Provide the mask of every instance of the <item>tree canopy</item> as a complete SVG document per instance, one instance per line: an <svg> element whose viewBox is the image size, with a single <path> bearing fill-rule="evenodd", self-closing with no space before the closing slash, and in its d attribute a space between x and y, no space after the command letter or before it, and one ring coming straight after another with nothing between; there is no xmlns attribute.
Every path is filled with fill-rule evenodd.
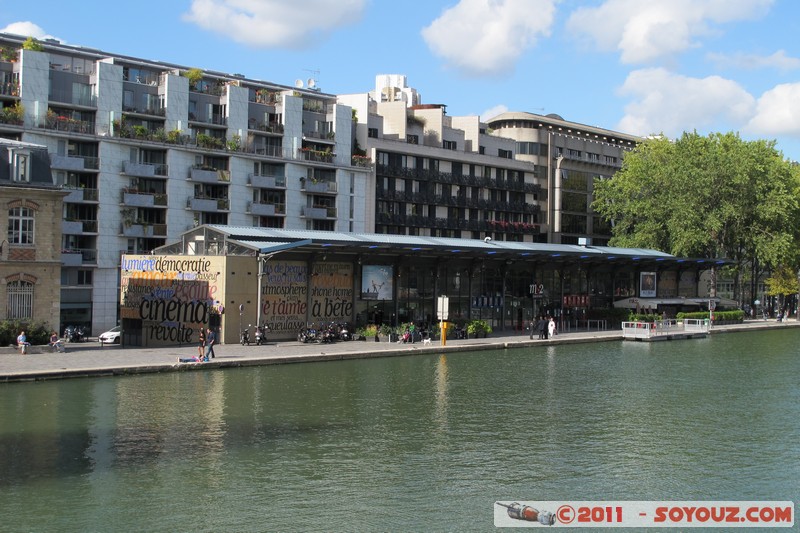
<svg viewBox="0 0 800 533"><path fill-rule="evenodd" d="M746 264L754 261L774 269L789 266L794 270L799 263L800 169L785 160L772 141L744 141L735 133L700 135L688 132L675 141L664 138L646 139L624 158L622 168L612 179L595 183L593 209L612 224L613 237L609 243L616 246L654 248L682 257L725 258L736 262L738 272L742 272Z"/></svg>

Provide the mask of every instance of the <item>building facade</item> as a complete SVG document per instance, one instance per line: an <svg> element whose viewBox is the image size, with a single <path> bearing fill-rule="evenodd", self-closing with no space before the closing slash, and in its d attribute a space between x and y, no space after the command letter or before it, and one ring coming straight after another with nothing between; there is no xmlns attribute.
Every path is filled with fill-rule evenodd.
<svg viewBox="0 0 800 533"><path fill-rule="evenodd" d="M494 241L576 243L585 236L596 245L607 241L610 231L590 212L592 181L610 176L621 162L623 152L636 144L634 137L571 123L554 116L505 114L483 124L477 116L448 116L445 104L425 104L403 75L378 75L373 91L339 96L321 92L312 81L288 86L251 79L241 75L199 69L45 41L42 51L21 49L25 37L0 33L0 137L41 144L49 149L54 180L68 192L64 202L61 247L82 257L63 266L62 300L71 304L63 308L59 322L85 326L97 334L119 321L120 255L147 254L191 228L206 224L480 239L491 237Z"/></svg>
<svg viewBox="0 0 800 533"><path fill-rule="evenodd" d="M209 223L317 230L366 231L365 199L371 162L364 158L352 158L352 110L316 88L285 86L247 79L240 75L215 72L128 57L47 41L41 43L44 51L22 50L23 37L0 33L0 137L39 144L49 149L54 178L66 191L60 247L80 255L81 262L65 264L63 299L72 303L62 311L61 322L89 327L95 334L116 324L119 317L119 268L121 253L149 253L191 227Z"/></svg>
<svg viewBox="0 0 800 533"><path fill-rule="evenodd" d="M620 315L611 309L616 302L635 302L635 307L674 316L677 311L698 308L708 300L699 297L700 274L712 266L708 261L689 260L650 250L469 239L207 225L188 230L175 242L146 255L123 255L121 292L124 344L151 345L193 344L201 327L218 328L222 342L237 343L241 329L261 324L268 326L271 340L293 340L303 327L320 327L334 322L359 327L371 324L393 327L412 322L423 330L439 320L438 303L442 296L447 298L448 321L460 326L479 318L499 332L524 332L536 316L555 316L561 331L587 326L590 320L605 320L608 327L617 327Z"/></svg>
<svg viewBox="0 0 800 533"><path fill-rule="evenodd" d="M73 258L70 254L61 254L61 215L64 193L53 184L46 147L0 138L0 226L7 229L0 244L0 320L12 319L33 323L44 323L52 329L60 328L61 264Z"/></svg>

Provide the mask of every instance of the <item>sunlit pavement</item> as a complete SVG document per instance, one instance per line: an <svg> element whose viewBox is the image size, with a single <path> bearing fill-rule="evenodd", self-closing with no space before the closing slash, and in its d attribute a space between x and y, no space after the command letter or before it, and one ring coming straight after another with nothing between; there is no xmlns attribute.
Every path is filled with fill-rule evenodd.
<svg viewBox="0 0 800 533"><path fill-rule="evenodd" d="M428 353L449 353L480 350L544 346L574 343L614 341L622 340L622 330L584 330L563 332L547 340L530 339L528 333L490 334L487 338L473 339L447 339L445 346L440 342L405 344L383 341L355 341L326 344L305 344L294 341L270 342L265 346L230 344L215 347L216 357L207 363L179 363L178 358L190 358L198 353L197 346L145 348L129 348L112 345L101 346L97 341L67 344L67 353L51 353L48 347L34 347L27 355L21 355L14 347L0 348L0 382L24 381L78 377L123 375L171 371L196 370L333 360L410 355ZM753 320L742 324L713 326L711 334L718 333L800 327L800 323L795 320L783 323L774 321ZM690 339L670 342L692 342Z"/></svg>

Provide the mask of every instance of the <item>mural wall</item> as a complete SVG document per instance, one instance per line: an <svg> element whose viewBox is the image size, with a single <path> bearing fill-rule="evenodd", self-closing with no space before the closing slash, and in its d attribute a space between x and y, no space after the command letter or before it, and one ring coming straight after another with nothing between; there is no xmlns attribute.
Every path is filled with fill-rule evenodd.
<svg viewBox="0 0 800 533"><path fill-rule="evenodd" d="M266 323L276 338L292 338L306 323L350 322L353 318L353 264L341 262L324 262L312 264L310 273L306 261L271 261L265 265L261 286L261 310L262 322Z"/></svg>
<svg viewBox="0 0 800 533"><path fill-rule="evenodd" d="M138 322L129 323L126 328L136 332L140 344L145 346L158 345L191 344L197 341L198 329L212 323L211 316L222 312L222 297L224 257L210 256L177 256L123 255L121 263L120 316L123 321L127 319ZM141 323L141 333L135 328Z"/></svg>

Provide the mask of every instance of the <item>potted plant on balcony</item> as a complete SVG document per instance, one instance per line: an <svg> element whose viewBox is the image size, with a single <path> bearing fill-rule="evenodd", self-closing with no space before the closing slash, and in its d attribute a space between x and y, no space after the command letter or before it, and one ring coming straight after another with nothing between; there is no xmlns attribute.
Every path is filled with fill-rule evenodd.
<svg viewBox="0 0 800 533"><path fill-rule="evenodd" d="M183 74L188 78L190 89L194 90L198 88L198 84L199 84L203 77L203 71L198 68L192 68L187 71Z"/></svg>

